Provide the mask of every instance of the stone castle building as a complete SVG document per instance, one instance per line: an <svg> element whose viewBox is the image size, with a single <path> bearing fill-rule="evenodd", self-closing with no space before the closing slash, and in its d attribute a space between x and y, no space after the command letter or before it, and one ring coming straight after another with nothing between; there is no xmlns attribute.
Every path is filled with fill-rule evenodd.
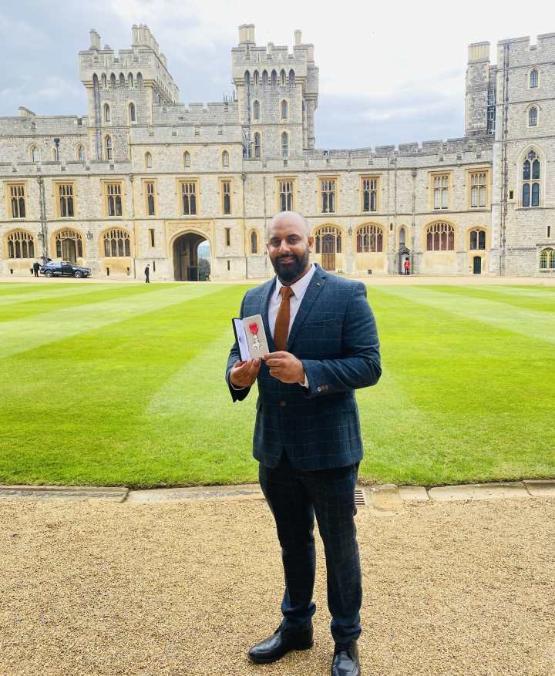
<svg viewBox="0 0 555 676"><path fill-rule="evenodd" d="M398 274L408 256L414 274L546 275L555 271L555 34L500 41L495 65L491 63L489 42L469 46L466 86L466 130L463 138L348 150L317 150L314 117L318 102L318 75L313 46L302 41L301 31L295 31L294 46L256 45L253 25L239 27L239 44L232 49L233 98L220 103L184 104L157 43L147 26L133 26L131 47L117 52L102 44L97 31L91 31L90 47L79 54L80 74L89 102L86 116L40 116L22 107L19 116L0 118L0 261L0 275L28 275L33 260L42 256L72 260L92 268L95 277L141 277L145 265L150 262L153 280L193 280L199 278L199 244L209 251L211 279L264 278L273 272L265 252L265 228L272 215L283 209L295 209L306 215L316 240L314 258L326 269L356 276Z"/></svg>

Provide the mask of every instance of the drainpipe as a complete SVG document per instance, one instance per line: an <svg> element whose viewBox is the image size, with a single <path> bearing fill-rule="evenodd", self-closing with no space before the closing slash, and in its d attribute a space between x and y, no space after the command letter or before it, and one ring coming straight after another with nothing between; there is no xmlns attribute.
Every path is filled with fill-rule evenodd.
<svg viewBox="0 0 555 676"><path fill-rule="evenodd" d="M44 181L43 176L39 176L37 180L39 187L40 222L41 229L40 236L42 243L42 252L43 262L46 263L48 256L48 236L46 211Z"/></svg>

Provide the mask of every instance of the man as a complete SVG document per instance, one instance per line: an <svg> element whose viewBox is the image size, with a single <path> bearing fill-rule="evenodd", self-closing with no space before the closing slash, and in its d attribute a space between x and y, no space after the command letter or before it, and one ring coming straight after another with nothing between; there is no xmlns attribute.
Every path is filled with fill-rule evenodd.
<svg viewBox="0 0 555 676"><path fill-rule="evenodd" d="M237 345L232 346L225 375L234 401L245 399L253 383L258 380L257 414L254 435L254 457L260 461L258 479L275 519L285 573L285 590L281 606L283 619L276 633L249 649L249 658L256 663L271 663L292 650L306 650L313 645L312 618L316 608L312 600L315 573L314 514L324 543L328 581L328 605L332 616L331 631L335 644L331 675L336 676L358 676L360 672L357 641L360 634L361 578L358 546L356 541L354 492L362 449L358 411L353 389L376 384L381 374L379 345L374 318L366 300L365 285L336 277L309 262L309 253L314 241L304 217L291 211L277 214L269 226L267 249L277 277L247 292L241 305L241 317L261 313L271 352L263 358L240 362Z"/></svg>
<svg viewBox="0 0 555 676"><path fill-rule="evenodd" d="M144 271L145 277L145 283L150 283L150 276L149 278L150 272L150 266L148 263Z"/></svg>
<svg viewBox="0 0 555 676"><path fill-rule="evenodd" d="M39 261L34 261L32 269L33 269L34 277L39 277L39 273L40 265L38 262Z"/></svg>

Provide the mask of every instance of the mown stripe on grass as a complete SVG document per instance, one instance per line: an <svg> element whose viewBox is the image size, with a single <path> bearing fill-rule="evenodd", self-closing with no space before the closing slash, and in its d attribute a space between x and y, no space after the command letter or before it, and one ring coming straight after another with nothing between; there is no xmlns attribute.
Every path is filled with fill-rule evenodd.
<svg viewBox="0 0 555 676"><path fill-rule="evenodd" d="M214 416L221 412L223 405L231 401L229 391L224 379L226 362L222 361L222 356L227 354L232 345L234 340L231 329L226 329L223 333L210 342L191 360L187 362L170 377L163 384L153 395L148 403L145 413L148 417L157 416L161 418L185 415L190 415L191 411L214 422ZM207 410L198 410L200 392L196 389L201 387L202 383L218 383L221 387L214 388Z"/></svg>
<svg viewBox="0 0 555 676"><path fill-rule="evenodd" d="M135 316L155 311L165 307L185 302L204 296L216 293L221 290L221 286L211 285L202 286L161 287L156 292L148 291L139 296L129 297L63 309L43 315L9 322L0 327L0 358L4 358L34 349L42 345L51 343L111 324L125 321Z"/></svg>
<svg viewBox="0 0 555 676"><path fill-rule="evenodd" d="M555 293L541 294L510 294L506 293L502 294L497 293L491 287L479 286L466 287L462 286L438 286L433 288L435 291L451 295L455 298L466 296L473 299L478 298L495 302L499 302L528 310L553 313L555 310Z"/></svg>
<svg viewBox="0 0 555 676"><path fill-rule="evenodd" d="M53 313L59 310L112 300L119 298L137 296L146 293L138 286L131 288L109 288L99 289L94 292L88 291L84 294L52 297L39 299L27 299L18 303L11 303L5 307L0 304L0 324L24 319L36 318L38 322L43 320L42 315L48 317Z"/></svg>
<svg viewBox="0 0 555 676"><path fill-rule="evenodd" d="M8 306L14 304L20 304L22 305L36 301L43 301L86 296L92 293L104 291L110 289L141 288L137 286L131 287L128 285L84 285L74 285L65 287L35 288L33 293L27 293L23 294L19 293L0 295L0 316L3 311L4 306Z"/></svg>
<svg viewBox="0 0 555 676"><path fill-rule="evenodd" d="M386 294L397 297L410 302L428 306L455 315L494 326L517 334L555 344L555 314L540 311L521 309L499 301L493 301L472 297L468 295L453 297L453 294L422 287L403 288L381 286L380 291Z"/></svg>

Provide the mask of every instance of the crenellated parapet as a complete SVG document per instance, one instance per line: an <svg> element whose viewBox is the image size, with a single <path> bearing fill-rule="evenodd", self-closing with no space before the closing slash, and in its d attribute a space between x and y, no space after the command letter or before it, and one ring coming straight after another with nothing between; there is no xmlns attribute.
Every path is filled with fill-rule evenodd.
<svg viewBox="0 0 555 676"><path fill-rule="evenodd" d="M177 102L179 98L179 90L168 69L166 56L160 52L157 42L147 26L141 25L132 27L132 44L130 49L114 50L107 45L101 48L100 36L94 29L90 31L91 41L89 49L79 52L80 74L81 80L86 87L93 87L95 80L95 75L100 87L136 87L139 80L157 89L157 95L167 102Z"/></svg>

